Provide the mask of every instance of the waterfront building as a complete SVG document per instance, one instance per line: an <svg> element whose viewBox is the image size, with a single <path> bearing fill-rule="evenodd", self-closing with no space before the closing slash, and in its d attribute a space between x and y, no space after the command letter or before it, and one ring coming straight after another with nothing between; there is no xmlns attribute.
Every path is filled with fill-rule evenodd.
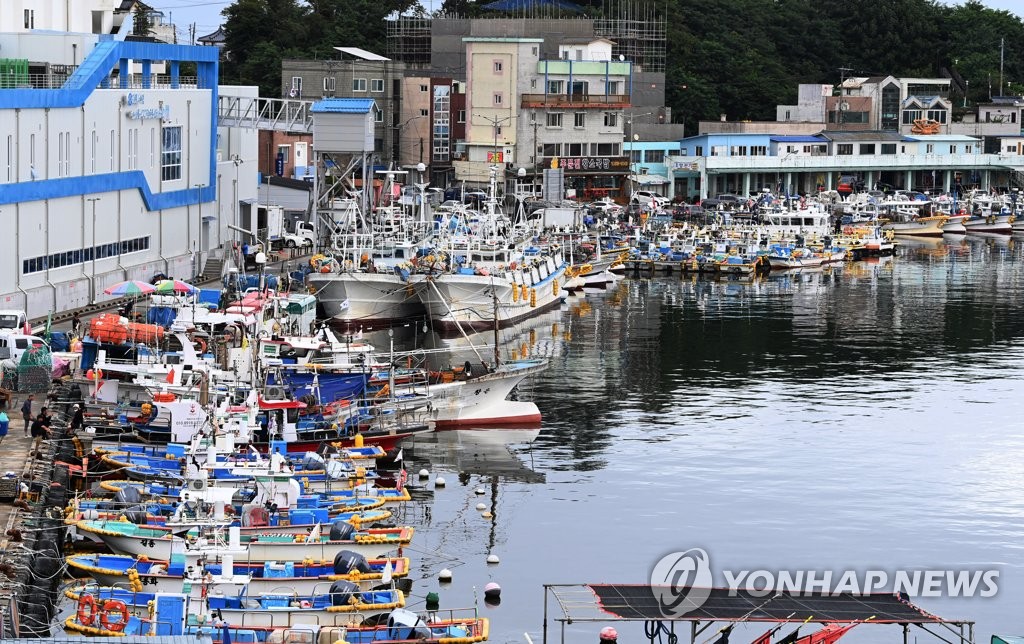
<svg viewBox="0 0 1024 644"><path fill-rule="evenodd" d="M0 34L0 50L6 58L0 86L0 217L8 233L0 237L0 255L8 268L0 273L0 299L7 308L25 308L31 318L104 300L103 289L125 279L150 280L159 273L187 280L203 272L208 258L225 259L231 242L242 241L227 225L239 222L239 204L256 198L256 130L221 127L218 118L218 100L233 97L256 98L256 87L218 87L217 49L126 40L131 21L123 22L117 34L106 33L113 24L113 11L96 17L98 32L24 31ZM42 7L36 9L37 26L47 15Z"/></svg>
<svg viewBox="0 0 1024 644"><path fill-rule="evenodd" d="M681 145L679 141L646 141L630 140L627 136L626 153L630 159L629 190L628 198L634 190L645 190L671 198L675 196L674 184L670 162L671 157L680 155Z"/></svg>
<svg viewBox="0 0 1024 644"><path fill-rule="evenodd" d="M374 53L353 47L335 47L340 57L317 60L297 59L282 59L281 97L298 100L312 100L334 98L372 99L376 106L375 117L373 165L375 169L384 169L399 162L399 126L401 122L402 85L405 65Z"/></svg>

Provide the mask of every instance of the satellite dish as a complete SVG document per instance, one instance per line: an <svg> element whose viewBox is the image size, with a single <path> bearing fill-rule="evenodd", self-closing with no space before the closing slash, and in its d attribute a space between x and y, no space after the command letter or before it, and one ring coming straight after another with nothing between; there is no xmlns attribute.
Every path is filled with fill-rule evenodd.
<svg viewBox="0 0 1024 644"><path fill-rule="evenodd" d="M625 60L624 55L620 54L618 57L620 62L624 61Z"/></svg>

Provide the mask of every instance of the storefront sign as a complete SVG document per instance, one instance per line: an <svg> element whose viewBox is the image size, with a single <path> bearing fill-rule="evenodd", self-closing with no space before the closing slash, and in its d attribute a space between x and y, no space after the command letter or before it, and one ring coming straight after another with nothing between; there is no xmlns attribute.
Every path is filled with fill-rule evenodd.
<svg viewBox="0 0 1024 644"><path fill-rule="evenodd" d="M140 93L127 93L124 98L124 104L130 108L126 113L126 117L133 120L154 119L168 119L170 114L169 106L163 105L159 105L156 107L145 107L145 95Z"/></svg>
<svg viewBox="0 0 1024 644"><path fill-rule="evenodd" d="M553 157L547 160L547 165L552 168L562 168L566 171L599 172L611 172L620 171L624 173L629 172L629 157Z"/></svg>

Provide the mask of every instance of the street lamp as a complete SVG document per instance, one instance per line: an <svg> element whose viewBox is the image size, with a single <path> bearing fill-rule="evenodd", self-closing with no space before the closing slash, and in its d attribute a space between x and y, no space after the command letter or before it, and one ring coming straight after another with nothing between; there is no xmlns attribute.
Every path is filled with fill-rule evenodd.
<svg viewBox="0 0 1024 644"><path fill-rule="evenodd" d="M196 188L198 203L197 236L195 251L193 253L193 277L197 276L201 270L202 260L201 256L202 246L202 184L193 184L193 187Z"/></svg>
<svg viewBox="0 0 1024 644"><path fill-rule="evenodd" d="M92 203L92 237L91 260L91 277L90 284L92 292L91 295L91 301L94 305L97 300L97 294L95 286L96 270L96 256L97 252L96 245L96 203L101 199L98 197L85 199Z"/></svg>
<svg viewBox="0 0 1024 644"><path fill-rule="evenodd" d="M265 266L267 262L267 256L262 249L256 253L254 260L258 267L259 273L259 286L261 294L265 293L266 288L265 283Z"/></svg>

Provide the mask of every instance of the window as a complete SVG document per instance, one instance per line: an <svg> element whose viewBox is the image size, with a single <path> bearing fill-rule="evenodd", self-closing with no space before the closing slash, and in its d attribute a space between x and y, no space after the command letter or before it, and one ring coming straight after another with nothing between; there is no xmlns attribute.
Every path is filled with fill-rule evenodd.
<svg viewBox="0 0 1024 644"><path fill-rule="evenodd" d="M552 144L543 144L542 149L542 156L547 157L555 157L560 156L560 144L556 143Z"/></svg>
<svg viewBox="0 0 1024 644"><path fill-rule="evenodd" d="M34 29L34 9L24 9L24 29Z"/></svg>
<svg viewBox="0 0 1024 644"><path fill-rule="evenodd" d="M620 91L622 81L608 81L606 84L606 88L607 94L612 95L616 95L621 93L621 89Z"/></svg>
<svg viewBox="0 0 1024 644"><path fill-rule="evenodd" d="M336 78L332 76L333 77L324 77L323 82L323 89L325 93L334 93L336 90Z"/></svg>
<svg viewBox="0 0 1024 644"><path fill-rule="evenodd" d="M927 113L927 118L931 120L936 121L940 123L946 123L947 119L947 112L944 110L929 110Z"/></svg>
<svg viewBox="0 0 1024 644"><path fill-rule="evenodd" d="M128 133L128 169L133 170L139 169L139 132L138 128L131 128Z"/></svg>
<svg viewBox="0 0 1024 644"><path fill-rule="evenodd" d="M924 113L920 110L906 110L903 112L902 123L905 125L912 125L914 121L922 118Z"/></svg>
<svg viewBox="0 0 1024 644"><path fill-rule="evenodd" d="M562 127L563 119L563 113L557 112L549 112L546 116L546 123L547 127L553 127L558 128Z"/></svg>
<svg viewBox="0 0 1024 644"><path fill-rule="evenodd" d="M665 159L665 152L662 150L647 150L645 154L645 163L663 163Z"/></svg>
<svg viewBox="0 0 1024 644"><path fill-rule="evenodd" d="M384 93L384 79L371 79L370 91L376 93Z"/></svg>
<svg viewBox="0 0 1024 644"><path fill-rule="evenodd" d="M970 143L965 145L964 153L967 154L972 154L973 152L973 147Z"/></svg>
<svg viewBox="0 0 1024 644"><path fill-rule="evenodd" d="M503 92L495 92L493 95L493 105L497 106L501 106L503 103Z"/></svg>
<svg viewBox="0 0 1024 644"><path fill-rule="evenodd" d="M853 144L837 144L837 155L853 155Z"/></svg>
<svg viewBox="0 0 1024 644"><path fill-rule="evenodd" d="M119 169L116 164L117 160L116 131L112 129L110 132L110 149L109 166L111 172Z"/></svg>
<svg viewBox="0 0 1024 644"><path fill-rule="evenodd" d="M429 109L420 109L419 112L419 116L424 117L429 116Z"/></svg>
<svg viewBox="0 0 1024 644"><path fill-rule="evenodd" d="M954 144L953 143L950 147L950 153L952 154L956 154L957 152L957 146Z"/></svg>
<svg viewBox="0 0 1024 644"><path fill-rule="evenodd" d="M366 92L367 87L365 78L353 78L352 83L352 92Z"/></svg>
<svg viewBox="0 0 1024 644"><path fill-rule="evenodd" d="M597 146L597 156L619 156L620 146L622 144L616 143L599 143Z"/></svg>
<svg viewBox="0 0 1024 644"><path fill-rule="evenodd" d="M457 116L457 122L460 123L465 123L466 121L466 111L464 110L459 110Z"/></svg>
<svg viewBox="0 0 1024 644"><path fill-rule="evenodd" d="M562 94L564 91L564 81L560 80L549 80L547 84L547 93L552 94Z"/></svg>
<svg viewBox="0 0 1024 644"><path fill-rule="evenodd" d="M791 119L791 112L790 110L786 110L784 120L786 121L790 121Z"/></svg>
<svg viewBox="0 0 1024 644"><path fill-rule="evenodd" d="M703 146L696 146L695 149L695 156L699 157L704 155L704 151Z"/></svg>
<svg viewBox="0 0 1024 644"><path fill-rule="evenodd" d="M6 182L12 182L13 172L13 138L11 134L6 137L6 158L7 162L6 167Z"/></svg>
<svg viewBox="0 0 1024 644"><path fill-rule="evenodd" d="M29 153L29 157L30 165L34 168L36 160L36 136L34 133L30 135ZM34 175L32 178L35 179Z"/></svg>
<svg viewBox="0 0 1024 644"><path fill-rule="evenodd" d="M751 146L750 151L751 156L767 156L767 146Z"/></svg>
<svg viewBox="0 0 1024 644"><path fill-rule="evenodd" d="M688 156L688 148L683 147L682 149L681 147L680 154L682 156Z"/></svg>
<svg viewBox="0 0 1024 644"><path fill-rule="evenodd" d="M533 56L539 55L538 54L538 48L537 46L533 46L531 49L531 52Z"/></svg>
<svg viewBox="0 0 1024 644"><path fill-rule="evenodd" d="M376 124L377 123L383 123L384 121L384 113L382 110L376 109L374 115Z"/></svg>
<svg viewBox="0 0 1024 644"><path fill-rule="evenodd" d="M934 144L926 144L926 154L933 154L934 152Z"/></svg>
<svg viewBox="0 0 1024 644"><path fill-rule="evenodd" d="M880 144L880 151L882 155L896 155L896 144Z"/></svg>
<svg viewBox="0 0 1024 644"><path fill-rule="evenodd" d="M859 149L859 154L864 155L871 155L875 154L875 144L860 144Z"/></svg>
<svg viewBox="0 0 1024 644"><path fill-rule="evenodd" d="M423 92L428 92L429 90L429 85L425 84L421 84L420 87L420 91Z"/></svg>
<svg viewBox="0 0 1024 644"><path fill-rule="evenodd" d="M294 97L301 96L302 92L302 76L292 76L291 79L290 96Z"/></svg>
<svg viewBox="0 0 1024 644"><path fill-rule="evenodd" d="M87 248L71 250L23 260L22 269L23 273L28 274L80 264L86 262L92 261L93 257L100 259L117 255L148 250L150 246L150 237L141 237L122 241L118 243L105 244Z"/></svg>
<svg viewBox="0 0 1024 644"><path fill-rule="evenodd" d="M747 146L731 146L729 149L729 156L747 156Z"/></svg>
<svg viewBox="0 0 1024 644"><path fill-rule="evenodd" d="M164 127L162 133L161 168L161 181L180 180L182 171L182 142L181 138L182 126Z"/></svg>
<svg viewBox="0 0 1024 644"><path fill-rule="evenodd" d="M90 172L95 174L96 170L96 158L98 141L98 137L97 133L93 130L91 138L90 165Z"/></svg>
<svg viewBox="0 0 1024 644"><path fill-rule="evenodd" d="M604 114L604 123L605 127L617 127L617 114L613 112L608 112Z"/></svg>
<svg viewBox="0 0 1024 644"><path fill-rule="evenodd" d="M503 73L503 62L499 60L493 60L493 73L499 75Z"/></svg>
<svg viewBox="0 0 1024 644"><path fill-rule="evenodd" d="M568 149L567 156L585 156L585 144L581 143L567 143Z"/></svg>
<svg viewBox="0 0 1024 644"><path fill-rule="evenodd" d="M57 176L60 177L67 176L64 174L65 158L65 132L59 132L58 137L58 146Z"/></svg>
<svg viewBox="0 0 1024 644"><path fill-rule="evenodd" d="M586 120L585 118L586 116L584 112L575 112L574 115L574 128L584 128Z"/></svg>

